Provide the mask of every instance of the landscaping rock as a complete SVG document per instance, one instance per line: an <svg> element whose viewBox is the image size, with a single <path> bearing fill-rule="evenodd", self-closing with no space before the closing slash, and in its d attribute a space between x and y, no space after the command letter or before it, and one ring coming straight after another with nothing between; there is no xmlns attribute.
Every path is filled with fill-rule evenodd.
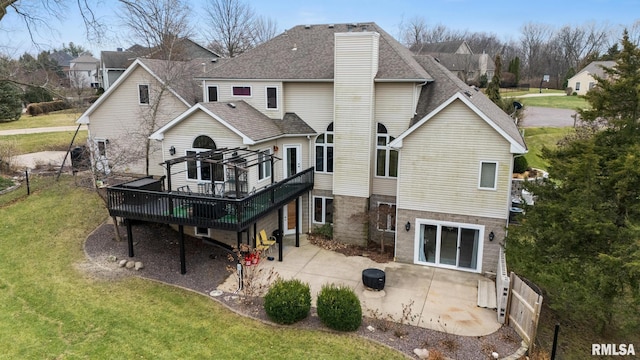
<svg viewBox="0 0 640 360"><path fill-rule="evenodd" d="M135 267L135 262L133 261L127 261L125 266L127 269L131 269Z"/></svg>
<svg viewBox="0 0 640 360"><path fill-rule="evenodd" d="M108 257L108 261L111 262L115 262L117 261L117 257L114 255L109 255Z"/></svg>
<svg viewBox="0 0 640 360"><path fill-rule="evenodd" d="M416 348L415 350L414 348L414 354L420 359L428 359L429 357L429 351L426 349L420 349Z"/></svg>
<svg viewBox="0 0 640 360"><path fill-rule="evenodd" d="M118 265L121 267L125 267L127 263L127 260L121 260Z"/></svg>
<svg viewBox="0 0 640 360"><path fill-rule="evenodd" d="M137 270L138 271L144 268L144 266L142 262L135 262L135 266L134 264L135 270Z"/></svg>
<svg viewBox="0 0 640 360"><path fill-rule="evenodd" d="M368 327L367 325L367 330L372 332L376 330L375 329L373 326L369 325Z"/></svg>

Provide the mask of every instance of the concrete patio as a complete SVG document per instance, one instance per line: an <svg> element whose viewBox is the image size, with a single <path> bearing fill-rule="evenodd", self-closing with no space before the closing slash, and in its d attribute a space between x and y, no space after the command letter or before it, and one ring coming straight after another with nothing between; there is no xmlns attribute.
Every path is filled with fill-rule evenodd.
<svg viewBox="0 0 640 360"><path fill-rule="evenodd" d="M284 257L283 262L261 260L257 269L263 268L260 274L268 274L271 269L284 279L296 278L310 285L313 305L318 293L323 285L332 283L350 286L360 298L364 315L370 316L374 312L381 318L392 317L396 322L403 318L403 310L410 309L409 324L458 335L473 336L481 336L491 334L500 328L495 310L478 307L478 281L491 281L482 275L452 270L391 262L387 263L377 263L365 257L356 256L348 257L336 252L322 249L309 243L305 236L301 236L300 247L296 248L291 238L285 238ZM362 283L362 269L377 268L385 271L386 283L383 291L367 290ZM238 284L236 275L231 275L218 289L232 293L237 290Z"/></svg>

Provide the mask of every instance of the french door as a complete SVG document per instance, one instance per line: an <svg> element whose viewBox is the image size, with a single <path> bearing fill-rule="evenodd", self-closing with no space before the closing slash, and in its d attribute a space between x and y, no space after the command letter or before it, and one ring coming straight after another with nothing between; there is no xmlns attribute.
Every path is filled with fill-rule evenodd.
<svg viewBox="0 0 640 360"><path fill-rule="evenodd" d="M292 145L283 145L284 156L283 167L284 165L283 174L286 179L287 178L300 172L302 169L301 145L297 144ZM286 205L283 212L284 216L284 224L285 234L290 234L295 233L295 228L301 224L301 220L296 218L295 200Z"/></svg>
<svg viewBox="0 0 640 360"><path fill-rule="evenodd" d="M480 271L482 246L481 241L483 237L484 227L479 225L423 221L417 220L416 246L417 250L416 262L425 264L471 271Z"/></svg>

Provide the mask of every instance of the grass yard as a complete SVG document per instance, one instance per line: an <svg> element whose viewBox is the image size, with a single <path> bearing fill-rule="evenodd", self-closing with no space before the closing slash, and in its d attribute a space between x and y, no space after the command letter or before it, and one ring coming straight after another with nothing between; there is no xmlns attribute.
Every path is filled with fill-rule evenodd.
<svg viewBox="0 0 640 360"><path fill-rule="evenodd" d="M76 109L69 109L51 113L47 115L32 116L24 113L18 121L0 123L0 130L6 130L30 128L66 126L76 126L75 121L80 117L81 113Z"/></svg>
<svg viewBox="0 0 640 360"><path fill-rule="evenodd" d="M12 135L0 136L0 144L6 141L15 145L15 155L44 151L67 151L70 143L74 135L75 131L65 131L63 132L53 132L29 134ZM79 131L74 141L74 145L81 145L86 143L87 137L87 130L83 130Z"/></svg>
<svg viewBox="0 0 640 360"><path fill-rule="evenodd" d="M26 196L24 186L11 195L0 196L0 251L3 259L0 263L0 346L2 358L19 359L65 358L118 359L238 358L317 359L337 358L346 359L403 359L403 355L355 336L268 326L233 313L209 298L186 290L136 278L115 281L99 280L88 275L83 243L87 235L108 216L97 195L90 190L74 187L71 177L64 175L58 183L50 177L32 180L32 195Z"/></svg>
<svg viewBox="0 0 640 360"><path fill-rule="evenodd" d="M511 91L511 89L501 88L500 93L502 97L516 97L529 94L562 94L566 93L562 90L551 89L543 88L541 93L539 88L531 88L527 91Z"/></svg>
<svg viewBox="0 0 640 360"><path fill-rule="evenodd" d="M586 100L580 97L576 96L543 96L539 97L533 97L520 98L518 99L526 106L544 107L551 108L572 109L573 110L580 108L588 108L589 106Z"/></svg>
<svg viewBox="0 0 640 360"><path fill-rule="evenodd" d="M541 169L547 169L548 164L541 156L541 151L544 146L551 148L555 147L558 141L575 130L571 127L557 128L545 127L543 128L525 128L524 137L529 151L525 156L530 167Z"/></svg>

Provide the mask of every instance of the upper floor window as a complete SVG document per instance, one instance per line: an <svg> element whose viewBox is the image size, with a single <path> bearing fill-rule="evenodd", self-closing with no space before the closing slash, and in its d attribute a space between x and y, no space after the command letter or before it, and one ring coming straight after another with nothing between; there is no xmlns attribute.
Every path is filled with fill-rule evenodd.
<svg viewBox="0 0 640 360"><path fill-rule="evenodd" d="M186 162L187 168L187 178L191 180L212 181L224 181L224 173L222 164L207 162L196 160L191 160ZM216 144L211 138L205 135L199 135L194 141L192 145L193 149L186 151L186 155L194 155L199 153L216 149ZM222 160L222 154L216 154L210 159L215 160Z"/></svg>
<svg viewBox="0 0 640 360"><path fill-rule="evenodd" d="M251 96L251 87L247 86L235 86L232 88L232 92L233 96Z"/></svg>
<svg viewBox="0 0 640 360"><path fill-rule="evenodd" d="M258 181L263 180L271 177L271 150L267 149L258 153L258 164L259 162L258 171Z"/></svg>
<svg viewBox="0 0 640 360"><path fill-rule="evenodd" d="M388 134L386 127L382 124L378 122L377 129L376 161L376 175L382 177L397 177L398 161L398 151L390 149L386 146L395 138Z"/></svg>
<svg viewBox="0 0 640 360"><path fill-rule="evenodd" d="M276 109L278 108L277 95L277 88L275 87L267 87L266 90L266 98L267 104L266 102L267 109Z"/></svg>
<svg viewBox="0 0 640 360"><path fill-rule="evenodd" d="M333 147L333 122L327 127L327 131L323 134L320 134L317 138L315 142L315 146L316 164L315 171L319 172L323 172L332 173L333 171L334 145Z"/></svg>
<svg viewBox="0 0 640 360"><path fill-rule="evenodd" d="M218 87L216 86L208 86L207 91L208 89L208 102L217 102L218 100Z"/></svg>
<svg viewBox="0 0 640 360"><path fill-rule="evenodd" d="M479 188L482 189L495 190L497 187L497 183L498 163L489 161L482 161L480 165L480 171Z"/></svg>
<svg viewBox="0 0 640 360"><path fill-rule="evenodd" d="M149 104L150 100L149 99L149 85L145 84L139 84L138 86L139 104Z"/></svg>

